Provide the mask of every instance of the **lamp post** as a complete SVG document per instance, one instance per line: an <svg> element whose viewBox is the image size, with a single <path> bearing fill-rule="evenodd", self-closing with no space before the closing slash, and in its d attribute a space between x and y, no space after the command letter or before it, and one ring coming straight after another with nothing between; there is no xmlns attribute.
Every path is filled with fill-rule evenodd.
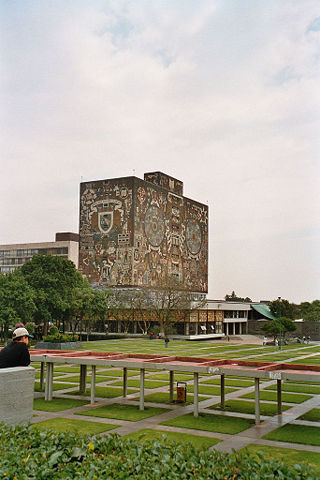
<svg viewBox="0 0 320 480"><path fill-rule="evenodd" d="M278 302L279 300L278 307L278 311L279 327L279 342L278 347L280 351L281 349L281 297L278 297Z"/></svg>

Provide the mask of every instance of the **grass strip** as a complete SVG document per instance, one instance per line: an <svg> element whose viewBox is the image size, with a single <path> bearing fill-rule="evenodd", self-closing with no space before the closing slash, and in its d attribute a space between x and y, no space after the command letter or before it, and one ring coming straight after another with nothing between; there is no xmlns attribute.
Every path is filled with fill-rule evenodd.
<svg viewBox="0 0 320 480"><path fill-rule="evenodd" d="M283 383L282 386L282 391L295 392L299 393L312 394L320 394L320 386L312 385L298 385ZM267 386L265 390L277 390L277 386L276 385L272 385L268 387Z"/></svg>
<svg viewBox="0 0 320 480"><path fill-rule="evenodd" d="M166 382L162 381L153 380L145 379L144 384L145 388L149 388L151 389L153 388L164 387L168 384ZM131 379L127 381L127 386L130 387L135 387L139 388L140 386L140 380ZM113 385L118 386L122 386L123 383L124 382L121 381L113 383Z"/></svg>
<svg viewBox="0 0 320 480"><path fill-rule="evenodd" d="M315 422L320 422L320 408L315 408L313 409L312 409L301 416L300 415L299 420L305 420Z"/></svg>
<svg viewBox="0 0 320 480"><path fill-rule="evenodd" d="M230 411L249 414L255 415L255 406L254 402L242 400L229 400L225 402L225 407L224 411ZM277 414L277 404L267 403L260 402L260 414L267 416L273 416ZM221 409L220 404L216 404L208 408L212 409L217 410ZM282 404L282 411L285 411L292 407L290 407Z"/></svg>
<svg viewBox="0 0 320 480"><path fill-rule="evenodd" d="M146 378L150 379L159 380L163 380L167 382L170 380L169 373L159 373L161 374L156 374L150 375ZM178 374L174 373L174 381L188 381L193 380L193 376L192 374L186 375L188 374Z"/></svg>
<svg viewBox="0 0 320 480"><path fill-rule="evenodd" d="M32 425L32 427L41 430L53 430L60 433L69 432L75 432L85 434L90 434L92 435L112 430L118 427L120 425L114 425L102 423L92 422L82 420L59 418L60 417L52 419L46 420Z"/></svg>
<svg viewBox="0 0 320 480"><path fill-rule="evenodd" d="M302 444L320 446L320 428L312 426L296 425L292 424L288 424L282 427L281 427L276 430L269 433L262 437L265 439L285 442Z"/></svg>
<svg viewBox="0 0 320 480"><path fill-rule="evenodd" d="M203 450L207 449L220 442L222 440L215 438L183 433L179 432L165 431L150 429L142 429L125 436L139 442L143 443L147 441L157 440L161 443L165 444L169 441L173 441L191 443L195 448Z"/></svg>
<svg viewBox="0 0 320 480"><path fill-rule="evenodd" d="M113 388L101 387L97 386L95 389L95 395L96 397L107 398L113 398L124 395L123 394L123 389L121 388ZM77 395L90 396L91 392L91 388L87 388L85 392L82 395L78 390L75 394ZM131 394L139 392L138 391L134 389L128 389L127 394Z"/></svg>
<svg viewBox="0 0 320 480"><path fill-rule="evenodd" d="M295 393L282 393L282 402L291 403L297 403L297 404L301 403L313 397L311 395ZM271 391L266 391L262 390L264 391L260 391L260 399L263 400L276 402L277 400L277 392ZM239 397L240 398L250 399L254 399L255 398L255 394L256 393L253 392L246 394Z"/></svg>
<svg viewBox="0 0 320 480"><path fill-rule="evenodd" d="M240 380L225 378L225 385L229 386L233 386L243 388L249 387L254 385L254 381L252 380ZM221 379L220 381L220 377L218 378L214 378L202 381L200 382L203 384L209 384L220 385Z"/></svg>
<svg viewBox="0 0 320 480"><path fill-rule="evenodd" d="M156 393L152 393L147 395L146 394L144 398L146 402L170 404L170 396L169 392L158 392ZM187 405L192 404L194 400L194 396L191 394L187 394L187 402L182 405ZM206 400L211 397L205 396L199 396L199 402ZM138 397L133 398L138 400L139 397ZM177 403L175 399L173 403Z"/></svg>
<svg viewBox="0 0 320 480"><path fill-rule="evenodd" d="M62 390L67 389L72 387L76 389L77 385L72 383L54 383L52 387L53 391ZM40 382L35 382L34 387L34 391L37 392L43 392L44 390L44 386L43 389L40 389Z"/></svg>
<svg viewBox="0 0 320 480"><path fill-rule="evenodd" d="M200 394L209 395L220 395L221 391L220 392L220 387L217 386L203 385L200 384L198 390ZM235 388L227 387L225 389L225 394L230 393L236 390ZM187 391L193 393L194 391L194 385L192 384L187 386Z"/></svg>
<svg viewBox="0 0 320 480"><path fill-rule="evenodd" d="M84 400L71 399L63 398L54 398L50 401L47 401L42 398L35 398L33 405L33 409L36 410L51 412L56 412L73 408L82 406L88 403Z"/></svg>
<svg viewBox="0 0 320 480"><path fill-rule="evenodd" d="M249 444L246 448L242 449L242 451L246 450L250 453L256 456L258 461L258 454L262 454L262 458L273 459L277 461L281 461L285 458L286 464L290 465L305 464L309 465L313 468L318 472L320 478L320 453L277 447L261 445Z"/></svg>
<svg viewBox="0 0 320 480"><path fill-rule="evenodd" d="M229 434L237 434L248 428L253 424L253 420L234 417L212 414L200 413L198 417L195 417L191 414L184 415L161 423L163 425L207 431Z"/></svg>
<svg viewBox="0 0 320 480"><path fill-rule="evenodd" d="M111 404L113 405L104 406L90 409L77 413L77 415L82 415L103 418L110 418L120 420L130 421L134 422L138 421L157 415L161 414L168 411L167 409L150 407L147 407L143 410L139 410L138 406L133 405Z"/></svg>

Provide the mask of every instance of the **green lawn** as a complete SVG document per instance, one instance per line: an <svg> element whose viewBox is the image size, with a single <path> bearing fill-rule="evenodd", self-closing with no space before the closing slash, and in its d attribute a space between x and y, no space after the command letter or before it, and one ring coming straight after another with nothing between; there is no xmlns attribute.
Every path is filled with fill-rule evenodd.
<svg viewBox="0 0 320 480"><path fill-rule="evenodd" d="M226 416L220 415L200 413L198 417L195 417L191 414L184 415L162 423L162 425L193 429L199 430L216 432L218 433L235 434L247 429L252 426L253 420Z"/></svg>
<svg viewBox="0 0 320 480"><path fill-rule="evenodd" d="M200 384L198 390L200 394L209 395L220 395L221 391L219 386L202 385ZM194 391L194 385L192 384L187 386L187 391L193 393ZM230 393L236 390L235 388L227 387L225 389L225 393Z"/></svg>
<svg viewBox="0 0 320 480"><path fill-rule="evenodd" d="M96 397L107 398L113 398L124 395L123 394L123 389L121 388L101 387L97 386L95 389L95 395ZM90 396L91 392L91 388L87 388L85 392L81 395L79 391L73 393L79 395ZM138 391L134 389L128 389L127 392L128 396L130 394L137 393Z"/></svg>
<svg viewBox="0 0 320 480"><path fill-rule="evenodd" d="M71 431L85 434L89 434L93 435L111 430L116 428L120 425L114 425L94 422L90 422L81 420L76 420L61 418L55 418L53 419L47 420L33 424L33 428L36 428L40 430L46 430L50 429L60 433L67 432Z"/></svg>
<svg viewBox="0 0 320 480"><path fill-rule="evenodd" d="M221 440L216 438L206 437L198 435L189 434L177 432L156 430L152 429L142 429L132 433L125 436L130 438L136 441L143 442L148 441L157 440L162 443L165 443L169 441L185 442L193 444L194 447L203 450L205 450L220 442Z"/></svg>
<svg viewBox="0 0 320 480"><path fill-rule="evenodd" d="M97 376L99 375L115 377L122 377L123 375L123 370L121 369L108 369L106 370L102 370L98 372L97 371ZM135 376L139 375L139 370L129 370L128 368L127 373L127 375L128 377Z"/></svg>
<svg viewBox="0 0 320 480"><path fill-rule="evenodd" d="M54 368L54 372L71 373L80 373L80 366L74 365L74 366L56 367Z"/></svg>
<svg viewBox="0 0 320 480"><path fill-rule="evenodd" d="M320 356L313 356L315 357L312 357L296 360L288 363L300 364L313 365L320 365Z"/></svg>
<svg viewBox="0 0 320 480"><path fill-rule="evenodd" d="M225 385L229 386L233 386L243 388L249 387L254 385L254 381L252 380L248 380L246 379L244 380L225 378ZM221 380L219 375L219 378L215 378L204 380L201 381L201 384L209 384L220 385Z"/></svg>
<svg viewBox="0 0 320 480"><path fill-rule="evenodd" d="M162 373L158 374L148 375L147 379L162 380L163 380L167 382L170 380L169 373ZM179 374L175 372L174 373L174 380L175 382L180 381L188 381L193 380L193 376L192 374L186 375L188 374Z"/></svg>
<svg viewBox="0 0 320 480"><path fill-rule="evenodd" d="M82 415L96 417L106 418L110 418L120 420L133 421L133 422L137 421L167 412L169 410L161 408L147 407L143 410L139 410L139 406L130 405L114 404L109 405L101 407L93 408L77 413L77 415Z"/></svg>
<svg viewBox="0 0 320 480"><path fill-rule="evenodd" d="M33 409L36 410L52 412L55 412L64 410L81 406L87 404L88 402L84 400L71 399L65 398L54 398L50 401L46 401L42 398L34 398Z"/></svg>
<svg viewBox="0 0 320 480"><path fill-rule="evenodd" d="M229 400L225 402L225 411L230 411L255 415L255 406L254 402L242 400ZM260 402L260 414L267 416L273 416L277 414L277 405L272 403L266 403ZM208 408L216 410L220 408L220 404L216 404ZM282 411L288 410L290 407L282 404Z"/></svg>
<svg viewBox="0 0 320 480"><path fill-rule="evenodd" d="M252 454L262 453L263 457L267 459L271 458L277 461L285 461L285 463L289 465L302 464L308 464L318 472L320 478L320 453L300 450L291 449L276 447L260 445L250 444L244 450L248 450Z"/></svg>
<svg viewBox="0 0 320 480"><path fill-rule="evenodd" d="M163 381L151 380L145 379L144 383L144 387L152 389L153 388L164 387L168 384L167 383ZM140 379L131 379L127 381L127 386L130 387L135 387L139 388L140 386ZM119 382L114 382L113 385L118 386L122 386L124 382L120 381L117 381Z"/></svg>
<svg viewBox="0 0 320 480"><path fill-rule="evenodd" d="M156 392L158 393L153 393L145 395L144 398L146 402L159 403L169 404L170 402L170 397L169 393L165 392ZM191 394L187 394L187 401L184 405L192 404L194 400L194 396ZM206 400L211 397L205 396L199 396L199 402ZM174 402L175 404L176 395L174 395ZM140 397L136 397L133 399L137 399Z"/></svg>
<svg viewBox="0 0 320 480"><path fill-rule="evenodd" d="M301 403L313 397L310 397L312 396L306 394L286 393L282 393L282 402L291 403ZM260 398L261 400L272 401L276 402L277 400L277 392L271 391L266 391L262 390L261 392L260 390ZM255 398L255 394L256 393L253 392L246 394L239 397L240 398L250 399L254 399Z"/></svg>
<svg viewBox="0 0 320 480"><path fill-rule="evenodd" d="M299 420L305 420L315 422L320 422L320 408L315 408L313 409L312 409L306 413L299 417Z"/></svg>
<svg viewBox="0 0 320 480"><path fill-rule="evenodd" d="M280 441L292 443L296 443L310 445L320 446L320 428L312 426L296 425L292 424L288 424L262 437L264 439Z"/></svg>
<svg viewBox="0 0 320 480"><path fill-rule="evenodd" d="M288 383L283 383L282 386L282 391L295 392L310 394L320 394L320 386L312 385L296 385L291 383L287 384ZM272 385L268 387L267 386L265 390L276 390L278 386L274 385Z"/></svg>
<svg viewBox="0 0 320 480"><path fill-rule="evenodd" d="M77 384L69 383L54 383L53 386L53 391L61 390L66 389L73 388L77 388ZM35 382L34 387L35 385L34 391L37 392L42 392L44 391L44 387L43 389L40 389L40 382Z"/></svg>

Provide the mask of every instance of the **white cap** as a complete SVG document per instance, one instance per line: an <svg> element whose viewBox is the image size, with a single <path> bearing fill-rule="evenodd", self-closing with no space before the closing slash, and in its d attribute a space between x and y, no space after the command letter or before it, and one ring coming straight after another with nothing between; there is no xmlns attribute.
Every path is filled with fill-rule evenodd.
<svg viewBox="0 0 320 480"><path fill-rule="evenodd" d="M28 336L29 338L33 338L33 336L29 334L29 333L26 328L23 328L22 327L15 329L13 332L12 338L14 339L19 338L24 336Z"/></svg>

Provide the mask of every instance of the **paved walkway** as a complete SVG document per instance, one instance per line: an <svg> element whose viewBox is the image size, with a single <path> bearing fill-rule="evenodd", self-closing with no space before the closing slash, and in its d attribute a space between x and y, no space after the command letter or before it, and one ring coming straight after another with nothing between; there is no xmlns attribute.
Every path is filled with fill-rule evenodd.
<svg viewBox="0 0 320 480"><path fill-rule="evenodd" d="M163 422L185 414L193 412L193 404L188 406L168 405L146 402L146 406L151 406L164 408L168 410L159 415L135 422L114 419L84 416L79 417L83 420L112 424L120 426L110 432L125 435L145 428L166 431L180 432L220 439L222 441L212 448L225 452L229 452L240 449L250 444L266 445L320 453L320 447L294 443L272 441L263 439L263 436L280 427L289 423L300 425L311 425L320 428L320 422L309 422L296 419L313 408L320 408L320 395L313 395L310 399L300 404L295 404L281 415L271 417L261 416L262 423L251 427L246 430L234 435L159 425ZM45 412L35 411L36 416L32 418L32 424L54 418L79 419L76 413L100 406L117 403L124 404L139 405L138 393L130 394L125 400L121 397L106 399L100 399L94 406L86 405L58 412ZM210 398L199 403L200 412L246 418L254 418L254 415L242 414L235 412L224 412L206 409L220 402L220 396L210 396ZM225 400L236 399L243 395L254 391L254 385L236 390L225 396ZM55 397L74 398L79 399L79 396L72 395L72 389L66 389L54 392ZM292 351L293 355L287 362L316 355L314 352L308 354L307 350L312 346L302 345L298 349L306 349L306 356L294 357L295 350ZM168 392L168 385L151 389L146 388L145 395L158 392ZM100 386L111 385L119 381L121 377L116 379L111 378ZM276 383L275 381L261 382L261 391L267 387ZM146 377L154 375L154 372L147 372ZM44 395L41 393L35 393L36 398ZM129 378L131 379L139 378L138 374ZM90 397L80 397L86 399L90 402ZM241 359L252 357L247 357L241 357ZM215 378L209 376L205 378ZM191 385L194 380L190 380Z"/></svg>

